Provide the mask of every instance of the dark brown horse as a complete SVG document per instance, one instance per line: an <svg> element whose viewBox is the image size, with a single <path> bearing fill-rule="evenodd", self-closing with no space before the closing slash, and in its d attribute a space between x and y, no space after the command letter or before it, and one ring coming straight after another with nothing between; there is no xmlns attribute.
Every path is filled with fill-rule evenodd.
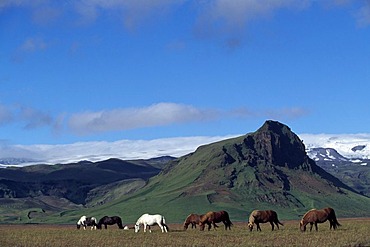
<svg viewBox="0 0 370 247"><path fill-rule="evenodd" d="M314 224L317 232L318 230L317 224L326 222L328 220L330 223L330 229L336 230L335 229L339 226L341 226L337 220L334 209L333 209L329 207L328 208L320 209L322 210L313 209L309 211L303 216L301 221L300 222L300 230L302 231L306 231L306 225L308 224L312 225L310 227L310 231L312 231L312 228Z"/></svg>
<svg viewBox="0 0 370 247"><path fill-rule="evenodd" d="M267 210L263 211L259 210L254 210L250 215L248 223L248 226L251 232L253 229L254 224L256 224L257 228L257 230L261 231L261 229L259 223L265 223L270 222L270 223L272 227L272 232L274 229L274 224L276 225L279 230L279 224L282 225L283 225L278 219L277 213L275 211L271 210Z"/></svg>
<svg viewBox="0 0 370 247"><path fill-rule="evenodd" d="M188 230L187 229L189 225L190 223L192 227L192 228L196 228L196 225L199 224L200 218L203 215L200 215L192 213L193 214L189 214L184 222L183 227L184 225L184 230Z"/></svg>
<svg viewBox="0 0 370 247"><path fill-rule="evenodd" d="M108 216L104 216L104 217L100 219L97 225L98 230L99 229L102 229L102 225L104 225L104 228L107 229L107 225L112 225L117 224L119 228L120 229L124 229L121 218L118 216L114 216L110 217Z"/></svg>
<svg viewBox="0 0 370 247"><path fill-rule="evenodd" d="M211 211L202 216L201 215L199 224L200 226L200 230L202 231L204 230L206 223L208 226L208 230L210 230L212 225L216 228L218 227L215 223L223 222L225 226L225 229L229 228L231 231L231 227L232 223L229 218L229 214L225 211L213 212Z"/></svg>

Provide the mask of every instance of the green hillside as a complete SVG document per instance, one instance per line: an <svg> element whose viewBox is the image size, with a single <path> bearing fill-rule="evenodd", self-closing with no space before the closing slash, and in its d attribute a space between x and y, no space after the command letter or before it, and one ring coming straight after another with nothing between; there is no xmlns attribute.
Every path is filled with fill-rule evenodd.
<svg viewBox="0 0 370 247"><path fill-rule="evenodd" d="M319 167L306 155L303 143L288 127L278 122L268 121L255 132L236 138L230 139L200 147L194 152L169 163L160 174L150 179L148 184L136 192L124 195L118 199L104 205L78 210L65 211L52 217L44 218L43 222L73 222L83 214L94 216L98 218L107 215L120 215L125 223L132 223L143 213L160 213L166 216L168 222L182 222L189 213L204 213L208 211L227 210L234 221L245 221L252 209L272 209L278 212L281 219L298 219L309 209L330 206L336 210L338 217L355 217L370 216L370 198L359 194Z"/></svg>

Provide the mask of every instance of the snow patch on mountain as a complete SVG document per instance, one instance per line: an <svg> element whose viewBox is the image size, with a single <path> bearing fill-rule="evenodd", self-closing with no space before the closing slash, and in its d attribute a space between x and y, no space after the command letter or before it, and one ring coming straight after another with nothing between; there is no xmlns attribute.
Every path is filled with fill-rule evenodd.
<svg viewBox="0 0 370 247"><path fill-rule="evenodd" d="M315 148L323 148L328 150L329 154L330 157L330 150L334 150L344 158L349 160L362 159L370 159L370 134L313 134L300 134L299 136L305 145L308 153L310 157L315 155Z"/></svg>

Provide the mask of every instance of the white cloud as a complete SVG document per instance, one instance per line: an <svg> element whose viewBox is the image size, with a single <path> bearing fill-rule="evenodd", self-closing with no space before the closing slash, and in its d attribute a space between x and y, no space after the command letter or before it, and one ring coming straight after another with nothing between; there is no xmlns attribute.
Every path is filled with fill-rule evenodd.
<svg viewBox="0 0 370 247"><path fill-rule="evenodd" d="M208 120L213 118L215 114L212 110L205 110L196 108L192 106L172 103L158 103L147 107L137 108L125 108L112 110L108 110L96 112L86 112L73 114L69 119L68 124L70 129L76 133L81 134L88 134L100 132L119 130L125 130L139 128L168 125L178 123L184 123L188 122Z"/></svg>
<svg viewBox="0 0 370 247"><path fill-rule="evenodd" d="M25 122L25 128L28 129L32 129L44 126L49 126L53 125L54 120L52 116L49 114L33 108L29 107L21 107L20 109L19 118L23 121Z"/></svg>
<svg viewBox="0 0 370 247"><path fill-rule="evenodd" d="M124 160L137 159L146 159L155 157L166 156L180 157L191 152L195 151L198 146L206 144L233 137L234 136L197 136L193 137L184 137L168 138L149 140L122 140L114 142L84 142L62 145L0 145L0 159L7 158L16 158L36 161L21 165L28 165L38 163L44 163L51 164L77 162L82 160L97 161L113 158L119 158Z"/></svg>
<svg viewBox="0 0 370 247"><path fill-rule="evenodd" d="M307 109L296 107L277 109L251 109L244 107L229 110L206 108L199 108L189 105L173 103L163 103L163 102L147 106L132 108L127 108L109 109L98 111L90 111L78 113L63 113L54 115L50 113L32 107L20 106L15 106L11 107L4 105L0 105L0 125L19 123L27 130L31 130L45 127L50 128L53 134L61 135L66 130L77 135L93 135L99 133L130 130L132 129L149 128L178 124L195 123L203 123L225 119L244 118L251 118L276 119L281 120L298 118L308 114Z"/></svg>
<svg viewBox="0 0 370 247"><path fill-rule="evenodd" d="M32 129L45 126L52 126L56 124L56 122L51 114L42 111L31 107L21 106L9 106L0 104L0 124L4 125L7 124L18 123L22 123L25 129Z"/></svg>

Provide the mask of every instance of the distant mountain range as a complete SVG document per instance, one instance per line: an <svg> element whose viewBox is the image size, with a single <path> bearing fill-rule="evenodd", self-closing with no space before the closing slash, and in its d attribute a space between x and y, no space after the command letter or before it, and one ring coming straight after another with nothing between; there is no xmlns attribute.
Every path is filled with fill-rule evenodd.
<svg viewBox="0 0 370 247"><path fill-rule="evenodd" d="M17 145L4 148L0 146L0 167L15 166L24 166L38 164L62 164L78 162L82 160L86 160L94 162L115 158L123 160L147 159L164 156L180 157L196 150L199 146L235 137L235 135L221 136L209 137L205 136L191 137L168 138L152 140L125 140L113 142L85 142L62 145L33 145L27 146ZM339 162L341 158L351 163L364 165L368 163L370 159L370 134L349 134L345 135L313 134L300 134L299 136L303 141L306 147L307 155L316 161L322 161L322 160Z"/></svg>
<svg viewBox="0 0 370 247"><path fill-rule="evenodd" d="M193 152L178 158L167 156L150 159L123 160L117 159L109 159L95 162L83 161L65 164L25 166L0 169L0 222L39 222L60 223L73 222L81 214L100 216L125 213L126 220L133 220L140 213L150 212L165 213L169 218L178 222L189 213L221 209L228 210L234 219L244 219L247 210L258 208L274 208L285 218L298 218L307 210L313 207L334 206L342 217L367 216L370 209L369 186L370 176L365 153L368 147L362 143L354 145L349 150L350 158L343 156L333 148L308 146L287 126L275 121L267 121L257 131L244 135L215 142L200 146ZM344 144L336 140L337 147L344 149Z"/></svg>

